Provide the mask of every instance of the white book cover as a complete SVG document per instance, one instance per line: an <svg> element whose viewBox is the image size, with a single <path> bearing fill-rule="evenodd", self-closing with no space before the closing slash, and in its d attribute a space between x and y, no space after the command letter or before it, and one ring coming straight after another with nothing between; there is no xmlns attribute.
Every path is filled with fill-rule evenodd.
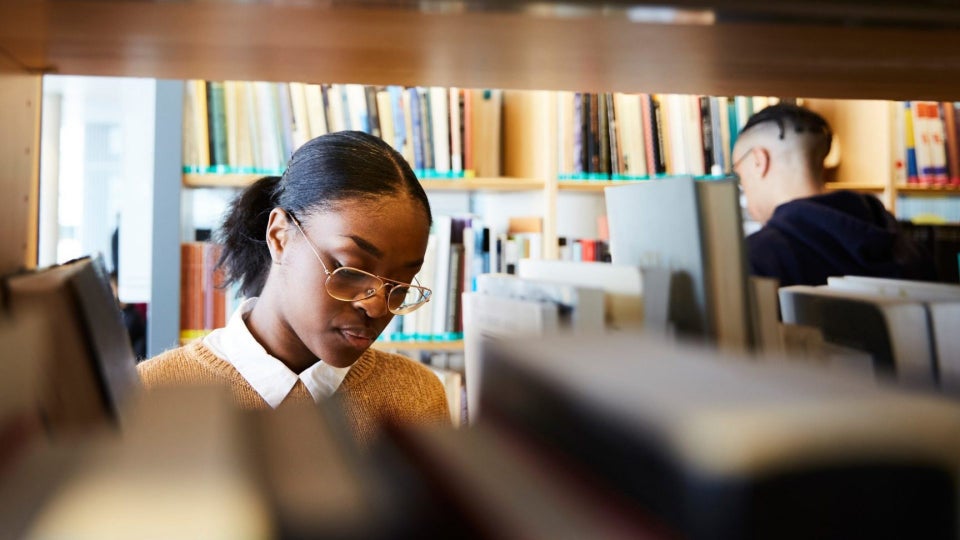
<svg viewBox="0 0 960 540"><path fill-rule="evenodd" d="M431 325L431 332L435 334L443 334L447 319L447 307L449 300L449 275L451 259L451 242L453 223L454 218L449 215L434 216L434 235L436 239L436 256L434 265L433 286L434 295L433 318Z"/></svg>
<svg viewBox="0 0 960 540"><path fill-rule="evenodd" d="M687 172L694 175L701 176L707 173L705 166L703 150L702 121L699 96L693 95L682 95L681 99L683 104L683 136Z"/></svg>
<svg viewBox="0 0 960 540"><path fill-rule="evenodd" d="M624 174L631 176L641 176L646 175L646 158L640 107L640 95L636 94L614 93L614 106L617 114L618 128L621 134L621 145L624 169Z"/></svg>
<svg viewBox="0 0 960 540"><path fill-rule="evenodd" d="M673 272L678 280L671 300L673 313L671 317L678 332L688 336L708 336L711 323L708 301L706 269L707 258L702 242L697 190L694 179L689 176L678 176L658 180L605 188L605 198L609 228L611 260L615 264L642 267L659 267Z"/></svg>
<svg viewBox="0 0 960 540"><path fill-rule="evenodd" d="M280 127L278 121L280 114L278 105L276 84L268 82L254 82L257 110L257 136L259 143L260 164L264 169L273 170L282 168L284 161L280 153L281 141Z"/></svg>
<svg viewBox="0 0 960 540"><path fill-rule="evenodd" d="M328 133L328 129L325 109L323 101L322 87L318 84L307 84L305 88L307 110L311 139Z"/></svg>
<svg viewBox="0 0 960 540"><path fill-rule="evenodd" d="M378 110L378 116L380 123L381 138L389 145L394 148L397 147L395 138L394 117L394 113L392 107L391 96L387 90L381 90L376 93L376 98Z"/></svg>
<svg viewBox="0 0 960 540"><path fill-rule="evenodd" d="M441 87L429 87L430 94L429 103L431 108L430 115L432 130L432 138L434 169L439 174L449 173L451 166L450 141L450 119L449 100L447 88Z"/></svg>
<svg viewBox="0 0 960 540"><path fill-rule="evenodd" d="M463 170L463 157L462 152L463 146L461 128L462 130L462 98L463 90L459 88L453 87L449 89L449 106L450 132L450 170L455 173L461 173Z"/></svg>
<svg viewBox="0 0 960 540"><path fill-rule="evenodd" d="M960 285L944 283L865 276L846 275L829 277L827 285L831 288L851 291L877 294L894 298L901 298L925 301L960 300Z"/></svg>
<svg viewBox="0 0 960 540"><path fill-rule="evenodd" d="M290 82L289 89L292 111L292 142L294 151L311 139L311 128L309 122L309 117L305 84L296 82Z"/></svg>
<svg viewBox="0 0 960 540"><path fill-rule="evenodd" d="M344 88L346 99L346 109L345 119L347 120L346 129L366 132L370 133L369 117L367 105L365 89L363 85L359 84L345 84Z"/></svg>
<svg viewBox="0 0 960 540"><path fill-rule="evenodd" d="M327 119L328 129L332 132L342 131L349 128L346 120L346 112L344 106L343 85L337 84L330 84L326 89L328 112Z"/></svg>

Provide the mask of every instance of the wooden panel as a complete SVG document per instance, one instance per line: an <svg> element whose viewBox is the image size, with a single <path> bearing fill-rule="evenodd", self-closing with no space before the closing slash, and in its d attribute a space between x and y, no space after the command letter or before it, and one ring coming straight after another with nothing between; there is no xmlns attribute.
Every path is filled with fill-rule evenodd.
<svg viewBox="0 0 960 540"><path fill-rule="evenodd" d="M422 180L421 184L426 191L535 191L544 189L544 181L535 179L523 178L502 177L498 178L468 178L452 180ZM189 187L245 187L263 176L256 174L183 174L183 185Z"/></svg>
<svg viewBox="0 0 960 540"><path fill-rule="evenodd" d="M829 122L840 144L840 162L835 171L829 171L829 180L842 184L847 182L852 185L866 183L891 186L893 181L892 130L891 125L892 119L890 103L885 101L856 100L838 101L813 99L804 101L805 105L821 114Z"/></svg>
<svg viewBox="0 0 960 540"><path fill-rule="evenodd" d="M0 193L4 194L0 200L0 273L8 273L18 269L35 267L36 262L38 208L39 132L40 128L41 80L39 76L23 72L19 67L0 56L0 148Z"/></svg>
<svg viewBox="0 0 960 540"><path fill-rule="evenodd" d="M568 16L519 10L495 12L439 12L383 7L358 8L335 2L122 2L103 0L14 0L0 4L0 46L31 67L48 67L65 74L114 75L184 78L309 81L595 91L623 91L906 99L960 99L960 31L924 23L904 28L749 22L718 22L712 25L633 23L621 11L605 14L596 9Z"/></svg>

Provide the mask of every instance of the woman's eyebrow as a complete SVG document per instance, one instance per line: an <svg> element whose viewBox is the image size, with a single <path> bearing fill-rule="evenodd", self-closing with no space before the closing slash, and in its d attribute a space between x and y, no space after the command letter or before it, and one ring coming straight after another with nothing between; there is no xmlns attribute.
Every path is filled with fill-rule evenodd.
<svg viewBox="0 0 960 540"><path fill-rule="evenodd" d="M352 240L359 248L377 258L382 258L384 254L382 250L367 240L357 235L343 235Z"/></svg>
<svg viewBox="0 0 960 540"><path fill-rule="evenodd" d="M343 235L347 238L351 239L360 249L379 259L383 257L384 254L382 250L372 243L362 237L355 235ZM422 266L424 261L423 257L409 262L403 265L410 268L418 268Z"/></svg>

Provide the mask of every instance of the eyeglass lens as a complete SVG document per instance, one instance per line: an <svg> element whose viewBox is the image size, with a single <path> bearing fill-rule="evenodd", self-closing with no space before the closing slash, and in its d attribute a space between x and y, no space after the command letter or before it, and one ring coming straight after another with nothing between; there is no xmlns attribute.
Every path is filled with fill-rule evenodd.
<svg viewBox="0 0 960 540"><path fill-rule="evenodd" d="M344 301L359 301L370 297L377 293L383 285L382 281L376 276L354 269L342 266L330 274L326 284L327 292L335 298ZM398 285L391 287L387 297L387 305L391 312L411 311L427 300L420 287L402 286Z"/></svg>

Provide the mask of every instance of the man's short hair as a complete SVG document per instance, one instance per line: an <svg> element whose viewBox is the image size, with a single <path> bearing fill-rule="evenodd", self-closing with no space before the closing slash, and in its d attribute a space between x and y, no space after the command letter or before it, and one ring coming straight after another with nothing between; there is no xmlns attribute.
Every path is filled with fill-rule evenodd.
<svg viewBox="0 0 960 540"><path fill-rule="evenodd" d="M806 133L823 136L827 145L825 151L829 152L830 145L832 138L832 131L826 120L818 114L806 108L794 104L780 103L765 108L751 116L740 132L742 134L761 123L774 122L779 127L780 131L779 139L784 139L788 129L792 129L796 133Z"/></svg>

